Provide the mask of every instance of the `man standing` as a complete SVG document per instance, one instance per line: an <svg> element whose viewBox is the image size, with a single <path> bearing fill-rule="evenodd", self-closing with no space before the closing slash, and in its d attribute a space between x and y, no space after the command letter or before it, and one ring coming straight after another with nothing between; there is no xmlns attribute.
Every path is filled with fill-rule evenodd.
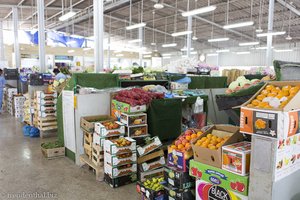
<svg viewBox="0 0 300 200"><path fill-rule="evenodd" d="M3 75L3 71L4 70L0 69L0 115L2 111L2 106L3 94L3 90L5 86L6 82L6 81Z"/></svg>

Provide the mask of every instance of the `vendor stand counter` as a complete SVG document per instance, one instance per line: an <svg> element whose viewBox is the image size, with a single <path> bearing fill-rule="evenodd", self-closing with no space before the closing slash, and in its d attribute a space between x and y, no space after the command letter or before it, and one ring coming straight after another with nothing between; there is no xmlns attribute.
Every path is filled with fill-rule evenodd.
<svg viewBox="0 0 300 200"><path fill-rule="evenodd" d="M169 86L169 81L167 80L120 80L119 82L119 86L122 88L137 86L144 87L142 86L151 85L160 85L168 88Z"/></svg>
<svg viewBox="0 0 300 200"><path fill-rule="evenodd" d="M190 89L204 89L221 88L226 88L227 86L227 77L222 76L218 77L206 76L189 76L187 77L191 78L191 82L188 87ZM175 81L180 79L183 77L181 76L171 76L170 79L171 81Z"/></svg>

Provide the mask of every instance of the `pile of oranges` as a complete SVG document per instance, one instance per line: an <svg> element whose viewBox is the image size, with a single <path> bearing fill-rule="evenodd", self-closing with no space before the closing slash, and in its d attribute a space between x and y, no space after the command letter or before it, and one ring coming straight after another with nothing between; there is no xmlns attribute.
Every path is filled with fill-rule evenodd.
<svg viewBox="0 0 300 200"><path fill-rule="evenodd" d="M204 137L203 137L196 142L195 145L198 146L211 149L212 150L216 150L220 148L229 138L229 136L225 137L222 138L211 134L208 134Z"/></svg>
<svg viewBox="0 0 300 200"><path fill-rule="evenodd" d="M191 129L187 129L178 139L177 138L173 145L170 146L170 150L178 150L184 152L187 150L191 149L191 142L195 139L201 136L202 134L202 132L200 131L197 132L197 131Z"/></svg>
<svg viewBox="0 0 300 200"><path fill-rule="evenodd" d="M279 108L283 108L296 94L299 91L300 87L298 86L293 86L289 85L281 87L276 86L269 84L271 85L267 85L255 99L251 101L251 103L247 105L247 107L252 108L275 108L274 106L270 105L270 101L275 98L280 102Z"/></svg>

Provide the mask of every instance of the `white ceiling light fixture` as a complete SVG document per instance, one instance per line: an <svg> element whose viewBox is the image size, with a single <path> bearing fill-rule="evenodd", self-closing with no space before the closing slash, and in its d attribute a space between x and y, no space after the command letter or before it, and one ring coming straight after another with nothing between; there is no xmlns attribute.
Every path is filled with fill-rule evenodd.
<svg viewBox="0 0 300 200"><path fill-rule="evenodd" d="M197 9L185 12L182 13L182 16L185 17L196 15L205 13L214 11L216 8L217 7L213 5L211 6L204 7Z"/></svg>
<svg viewBox="0 0 300 200"><path fill-rule="evenodd" d="M197 55L198 52L197 51L193 51L189 53L192 55Z"/></svg>
<svg viewBox="0 0 300 200"><path fill-rule="evenodd" d="M279 32L275 32L261 33L257 34L257 37L267 37L268 35L275 36L282 35L286 34L286 31L277 31Z"/></svg>
<svg viewBox="0 0 300 200"><path fill-rule="evenodd" d="M146 52L142 52L143 55L152 54L152 52L148 51L150 52L144 51Z"/></svg>
<svg viewBox="0 0 300 200"><path fill-rule="evenodd" d="M292 37L289 35L284 39L288 40L292 40Z"/></svg>
<svg viewBox="0 0 300 200"><path fill-rule="evenodd" d="M141 23L140 23L132 25L126 27L126 30L130 30L135 29L142 27L145 27L146 25L147 24L143 22Z"/></svg>
<svg viewBox="0 0 300 200"><path fill-rule="evenodd" d="M70 53L74 53L76 51L74 50L69 50L66 52Z"/></svg>
<svg viewBox="0 0 300 200"><path fill-rule="evenodd" d="M123 57L125 55L123 54L117 54L114 56L119 57Z"/></svg>
<svg viewBox="0 0 300 200"><path fill-rule="evenodd" d="M165 57L162 58L164 59L171 59L171 57L167 56Z"/></svg>
<svg viewBox="0 0 300 200"><path fill-rule="evenodd" d="M292 49L274 49L275 52L292 52L294 50Z"/></svg>
<svg viewBox="0 0 300 200"><path fill-rule="evenodd" d="M143 41L140 39L132 39L134 40L129 40L128 43L138 43Z"/></svg>
<svg viewBox="0 0 300 200"><path fill-rule="evenodd" d="M218 54L216 53L209 53L205 55L208 57L218 56Z"/></svg>
<svg viewBox="0 0 300 200"><path fill-rule="evenodd" d="M153 56L149 55L145 55L142 57L147 58L151 58Z"/></svg>
<svg viewBox="0 0 300 200"><path fill-rule="evenodd" d="M93 48L87 47L82 49L84 50L82 51L88 51L92 49Z"/></svg>
<svg viewBox="0 0 300 200"><path fill-rule="evenodd" d="M242 52L236 52L237 55L241 55L250 54L250 52L248 51L244 51Z"/></svg>
<svg viewBox="0 0 300 200"><path fill-rule="evenodd" d="M257 47L254 49L259 50L265 50L269 47L265 46L260 46L262 47ZM274 47L271 47L272 50Z"/></svg>
<svg viewBox="0 0 300 200"><path fill-rule="evenodd" d="M220 42L227 41L230 39L226 37L224 38L220 38L208 39L208 42L212 42L210 43L215 42Z"/></svg>
<svg viewBox="0 0 300 200"><path fill-rule="evenodd" d="M228 24L223 26L224 29L230 29L243 27L250 26L251 26L255 23L252 21L248 21L244 22L241 22L232 24Z"/></svg>
<svg viewBox="0 0 300 200"><path fill-rule="evenodd" d="M245 42L243 43L239 43L239 46L251 46L258 45L261 43L259 42Z"/></svg>
<svg viewBox="0 0 300 200"><path fill-rule="evenodd" d="M187 47L185 47L180 50L182 51L187 51L188 50ZM195 48L190 48L191 51L195 50L193 49Z"/></svg>
<svg viewBox="0 0 300 200"><path fill-rule="evenodd" d="M223 53L230 52L230 50L228 49L219 49L221 50L216 50L216 53Z"/></svg>
<svg viewBox="0 0 300 200"><path fill-rule="evenodd" d="M197 40L199 39L194 35L192 38L192 40L196 41Z"/></svg>
<svg viewBox="0 0 300 200"><path fill-rule="evenodd" d="M76 12L71 11L65 14L60 17L59 16L59 21L65 21L75 16L76 14Z"/></svg>
<svg viewBox="0 0 300 200"><path fill-rule="evenodd" d="M171 54L162 54L163 57L167 57L171 56Z"/></svg>
<svg viewBox="0 0 300 200"><path fill-rule="evenodd" d="M160 9L164 8L163 2L161 0L157 0L157 1L154 5L155 10L156 9Z"/></svg>
<svg viewBox="0 0 300 200"><path fill-rule="evenodd" d="M176 47L177 45L177 43L171 43L167 44L163 44L162 47L165 48L172 47Z"/></svg>
<svg viewBox="0 0 300 200"><path fill-rule="evenodd" d="M177 32L170 34L174 37L183 36L184 35L188 35L193 33L193 31L183 31L181 32Z"/></svg>

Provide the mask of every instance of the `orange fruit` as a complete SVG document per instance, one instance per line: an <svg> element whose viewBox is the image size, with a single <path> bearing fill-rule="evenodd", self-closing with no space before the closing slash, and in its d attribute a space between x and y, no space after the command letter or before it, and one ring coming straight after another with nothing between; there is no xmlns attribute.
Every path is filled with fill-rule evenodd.
<svg viewBox="0 0 300 200"><path fill-rule="evenodd" d="M252 100L251 104L255 106L259 106L257 105L261 102L259 100L255 99L253 100Z"/></svg>
<svg viewBox="0 0 300 200"><path fill-rule="evenodd" d="M259 108L263 108L269 104L266 102L260 102L258 105Z"/></svg>
<svg viewBox="0 0 300 200"><path fill-rule="evenodd" d="M270 93L266 96L269 97L276 97L277 95L277 93Z"/></svg>
<svg viewBox="0 0 300 200"><path fill-rule="evenodd" d="M225 165L229 165L230 163L230 158L225 154L223 154L223 164Z"/></svg>
<svg viewBox="0 0 300 200"><path fill-rule="evenodd" d="M220 148L222 145L222 143L218 143L216 146L216 148Z"/></svg>
<svg viewBox="0 0 300 200"><path fill-rule="evenodd" d="M197 147L198 146L201 146L203 142L199 140L196 142Z"/></svg>
<svg viewBox="0 0 300 200"><path fill-rule="evenodd" d="M283 86L282 91L284 95L284 96L288 96L289 94L289 89L285 87L284 88Z"/></svg>
<svg viewBox="0 0 300 200"><path fill-rule="evenodd" d="M179 144L178 147L179 150L182 150L184 148L183 144Z"/></svg>
<svg viewBox="0 0 300 200"><path fill-rule="evenodd" d="M214 135L212 136L212 140L216 140L218 137Z"/></svg>
<svg viewBox="0 0 300 200"><path fill-rule="evenodd" d="M208 138L207 137L203 137L199 140L204 141Z"/></svg>
<svg viewBox="0 0 300 200"><path fill-rule="evenodd" d="M195 134L193 134L190 136L192 140L193 139L197 137L197 134L193 133Z"/></svg>
<svg viewBox="0 0 300 200"><path fill-rule="evenodd" d="M276 88L272 85L267 85L265 89L269 91L269 93L272 89Z"/></svg>
<svg viewBox="0 0 300 200"><path fill-rule="evenodd" d="M262 90L261 93L261 95L263 95L267 96L269 92L267 91L269 90Z"/></svg>
<svg viewBox="0 0 300 200"><path fill-rule="evenodd" d="M279 92L276 97L276 98L280 99L285 96L284 93L285 92Z"/></svg>
<svg viewBox="0 0 300 200"><path fill-rule="evenodd" d="M207 148L208 144L206 144L202 143L201 147L206 148Z"/></svg>
<svg viewBox="0 0 300 200"><path fill-rule="evenodd" d="M191 140L191 136L186 136L185 139L189 141Z"/></svg>
<svg viewBox="0 0 300 200"><path fill-rule="evenodd" d="M212 136L212 134L208 134L207 137L207 138L211 138Z"/></svg>
<svg viewBox="0 0 300 200"><path fill-rule="evenodd" d="M260 100L261 102L266 96L261 94L257 96L256 99Z"/></svg>
<svg viewBox="0 0 300 200"><path fill-rule="evenodd" d="M288 90L289 91L290 90L292 86L290 85L286 85L288 86L284 86L283 85L282 90Z"/></svg>
<svg viewBox="0 0 300 200"><path fill-rule="evenodd" d="M248 104L247 107L250 108L254 108L254 105L250 104Z"/></svg>
<svg viewBox="0 0 300 200"><path fill-rule="evenodd" d="M294 94L294 95L298 92L300 88L297 86L293 87L291 87L291 89L289 91L290 94Z"/></svg>
<svg viewBox="0 0 300 200"><path fill-rule="evenodd" d="M213 146L209 147L209 149L214 150L216 150L216 146Z"/></svg>
<svg viewBox="0 0 300 200"><path fill-rule="evenodd" d="M185 147L187 150L190 146L190 143L186 143Z"/></svg>
<svg viewBox="0 0 300 200"><path fill-rule="evenodd" d="M271 93L279 93L281 91L280 88L273 88L271 91Z"/></svg>
<svg viewBox="0 0 300 200"><path fill-rule="evenodd" d="M197 137L199 137L203 134L200 130L198 133L197 131Z"/></svg>

